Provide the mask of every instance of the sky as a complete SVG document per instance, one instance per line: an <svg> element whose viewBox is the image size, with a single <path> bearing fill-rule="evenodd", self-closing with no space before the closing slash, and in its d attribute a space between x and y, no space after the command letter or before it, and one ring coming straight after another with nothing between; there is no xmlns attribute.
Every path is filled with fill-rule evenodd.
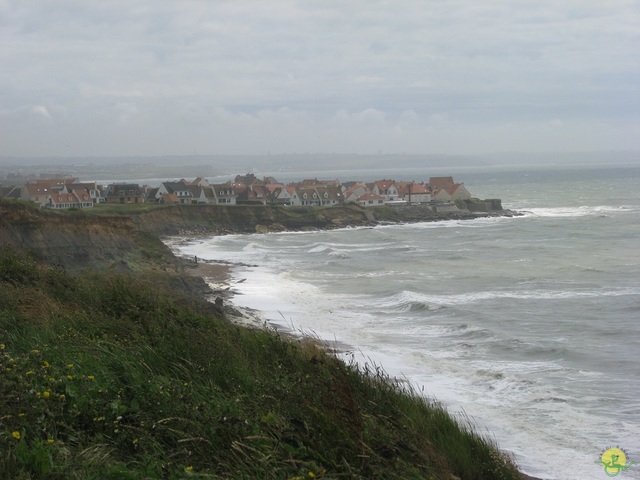
<svg viewBox="0 0 640 480"><path fill-rule="evenodd" d="M321 153L483 154L493 152L640 150L640 0L315 0L297 1L275 0L0 0L0 156L87 156Z"/></svg>

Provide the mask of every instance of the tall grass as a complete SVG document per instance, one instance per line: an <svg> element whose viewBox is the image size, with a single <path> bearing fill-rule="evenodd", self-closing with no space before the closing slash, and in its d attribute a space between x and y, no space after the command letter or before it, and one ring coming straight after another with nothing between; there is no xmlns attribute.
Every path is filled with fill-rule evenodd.
<svg viewBox="0 0 640 480"><path fill-rule="evenodd" d="M515 465L487 441L468 428L461 428L440 406L422 398L405 385L389 378L379 367L359 368L342 362L311 341L284 339L275 332L245 329L194 310L139 279L123 275L88 275L73 277L4 250L0 260L0 478L144 479L149 478L263 478L267 479L364 478L450 479L452 474L463 479L519 479Z"/></svg>

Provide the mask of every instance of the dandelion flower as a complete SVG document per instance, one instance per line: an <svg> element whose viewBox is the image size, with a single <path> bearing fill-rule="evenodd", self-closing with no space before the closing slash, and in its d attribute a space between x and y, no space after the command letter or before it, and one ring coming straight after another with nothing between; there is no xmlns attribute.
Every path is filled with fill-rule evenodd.
<svg viewBox="0 0 640 480"><path fill-rule="evenodd" d="M48 391L44 391L43 393L43 397L46 399L48 399L50 396L50 392Z"/></svg>
<svg viewBox="0 0 640 480"><path fill-rule="evenodd" d="M17 440L19 440L21 439L21 435L20 432L16 431L13 431L12 433L12 437Z"/></svg>

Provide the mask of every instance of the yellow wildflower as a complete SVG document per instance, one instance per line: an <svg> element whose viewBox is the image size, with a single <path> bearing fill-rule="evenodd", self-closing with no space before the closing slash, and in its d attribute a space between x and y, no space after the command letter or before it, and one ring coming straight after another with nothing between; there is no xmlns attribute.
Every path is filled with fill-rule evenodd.
<svg viewBox="0 0 640 480"><path fill-rule="evenodd" d="M35 373L32 371L28 371L24 374L28 376L30 375L32 375Z"/></svg>
<svg viewBox="0 0 640 480"><path fill-rule="evenodd" d="M67 375L67 379L69 380L73 380L75 378L71 375Z"/></svg>
<svg viewBox="0 0 640 480"><path fill-rule="evenodd" d="M48 361L44 361L43 364L44 367L47 368L51 365L49 363Z"/></svg>
<svg viewBox="0 0 640 480"><path fill-rule="evenodd" d="M18 412L18 417L24 417L25 415L25 413L21 413L23 412L19 413Z"/></svg>
<svg viewBox="0 0 640 480"><path fill-rule="evenodd" d="M6 372L10 372L12 369L10 367L6 367Z"/></svg>
<svg viewBox="0 0 640 480"><path fill-rule="evenodd" d="M67 364L67 368L73 368L74 366L74 364L70 363L71 364Z"/></svg>
<svg viewBox="0 0 640 480"><path fill-rule="evenodd" d="M41 353L40 352L40 351L36 349L33 349L31 352L35 354Z"/></svg>
<svg viewBox="0 0 640 480"><path fill-rule="evenodd" d="M311 478L315 478L317 476L313 473L315 472L310 472L312 471L308 472L309 477Z"/></svg>
<svg viewBox="0 0 640 480"><path fill-rule="evenodd" d="M48 391L44 391L43 393L43 397L46 399L48 399L50 396L50 392Z"/></svg>
<svg viewBox="0 0 640 480"><path fill-rule="evenodd" d="M95 380L95 376L91 375L90 374L87 378L92 381Z"/></svg>
<svg viewBox="0 0 640 480"><path fill-rule="evenodd" d="M56 441L53 439L47 439L47 443L50 444L52 444Z"/></svg>
<svg viewBox="0 0 640 480"><path fill-rule="evenodd" d="M0 350L4 350L5 348L5 344L3 343L1 344L0 345Z"/></svg>
<svg viewBox="0 0 640 480"><path fill-rule="evenodd" d="M21 439L21 435L20 432L16 431L13 431L12 433L12 437L17 440L19 440Z"/></svg>
<svg viewBox="0 0 640 480"><path fill-rule="evenodd" d="M60 400L64 400L65 399L65 395L64 394L60 394L59 397Z"/></svg>
<svg viewBox="0 0 640 480"><path fill-rule="evenodd" d="M193 471L193 467L192 466L188 466L184 469L189 472Z"/></svg>

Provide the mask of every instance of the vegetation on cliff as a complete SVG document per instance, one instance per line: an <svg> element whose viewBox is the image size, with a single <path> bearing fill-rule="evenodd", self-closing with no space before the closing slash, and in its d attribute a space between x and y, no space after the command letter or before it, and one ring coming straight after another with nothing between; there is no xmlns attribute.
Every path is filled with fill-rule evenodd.
<svg viewBox="0 0 640 480"><path fill-rule="evenodd" d="M181 265L157 236L182 232L255 231L258 224L274 229L334 228L348 224L367 224L373 220L363 209L192 206L141 208L97 208L91 212L44 212L26 203L0 201L0 268L0 478L132 478L424 478L443 479L520 478L511 461L467 426L460 426L438 405L414 395L410 387L387 377L382 370L373 366L363 372L340 361L310 339L282 339L276 332L250 330L227 323L219 309L199 297L205 282L181 273ZM392 210L379 210L377 221L398 219Z"/></svg>
<svg viewBox="0 0 640 480"><path fill-rule="evenodd" d="M5 249L0 260L0 478L120 478L417 478L450 479L452 474L464 479L519 478L515 467L489 442L453 421L441 407L412 394L410 388L387 377L380 369L373 367L363 372L342 362L311 341L284 339L274 332L241 328L184 303L126 273L72 275Z"/></svg>

